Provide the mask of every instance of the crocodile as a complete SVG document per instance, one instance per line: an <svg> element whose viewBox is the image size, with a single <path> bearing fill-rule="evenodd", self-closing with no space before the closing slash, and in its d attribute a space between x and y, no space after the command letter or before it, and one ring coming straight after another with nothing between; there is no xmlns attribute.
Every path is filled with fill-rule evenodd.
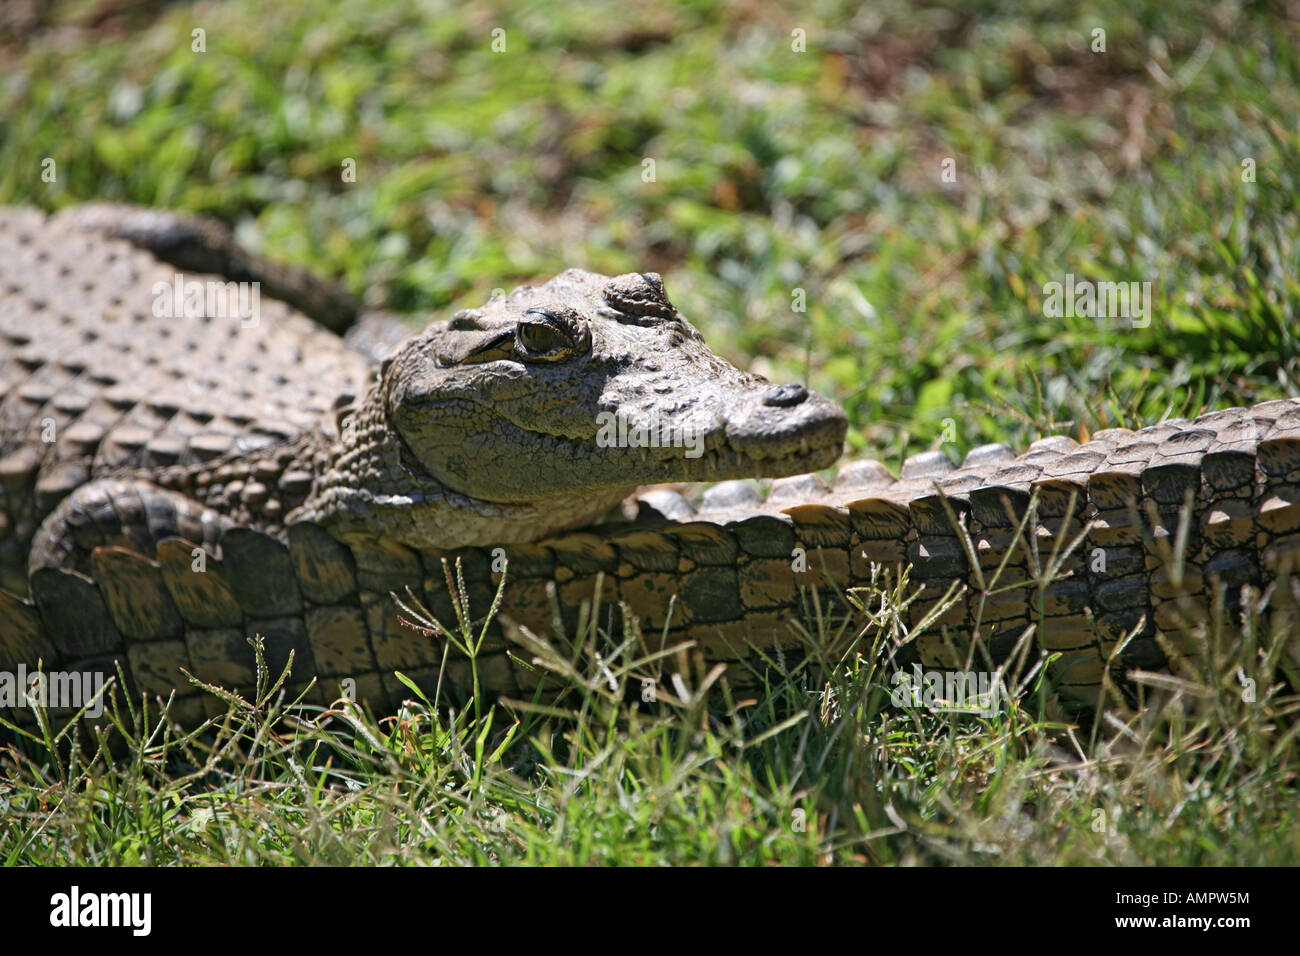
<svg viewBox="0 0 1300 956"><path fill-rule="evenodd" d="M0 209L0 671L120 672L134 691L175 697L173 714L195 721L225 706L186 675L247 692L257 675L250 634L260 634L273 673L293 662L289 691L324 705L345 691L379 709L392 709L417 686L525 698L548 681L519 640L573 628L595 601L608 627L635 618L643 642L681 644L743 682L800 645L792 623L810 612L843 623L869 610L847 598L882 574L905 575L915 594L899 611L910 628L907 653L924 666L969 666L975 649L1000 662L1031 637L1054 656L1050 674L1066 698L1095 701L1105 674L1165 665L1170 638L1194 641L1197 623L1255 588L1287 616L1298 603L1292 574L1300 554L1300 399L1282 399L1139 428L1098 431L1081 444L1063 436L1041 439L1020 455L1000 444L974 448L959 465L938 450L907 458L897 476L877 460L842 463L832 485L815 474L839 460L848 423L840 406L798 384L775 385L719 359L671 302L657 273L602 276L573 269L400 337L389 315L364 313L342 289L244 253L220 225L163 212L93 204L49 216L27 208ZM472 664L434 629L414 627L398 593L445 621L456 615L445 570L457 566L472 607L487 610L501 584L498 616L511 627L488 632ZM693 502L680 491L683 482L716 482ZM752 478L775 478L764 498Z"/></svg>

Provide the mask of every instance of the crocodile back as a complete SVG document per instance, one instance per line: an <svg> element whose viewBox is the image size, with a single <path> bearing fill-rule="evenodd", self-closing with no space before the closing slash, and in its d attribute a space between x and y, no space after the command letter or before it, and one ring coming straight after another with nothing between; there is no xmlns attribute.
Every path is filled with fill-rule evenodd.
<svg viewBox="0 0 1300 956"><path fill-rule="evenodd" d="M42 519L70 492L88 480L129 470L193 464L287 440L319 426L340 395L359 393L373 371L369 360L336 336L277 300L262 297L256 283L230 283L218 276L185 274L128 244L31 209L0 208L0 586L24 591L27 548Z"/></svg>

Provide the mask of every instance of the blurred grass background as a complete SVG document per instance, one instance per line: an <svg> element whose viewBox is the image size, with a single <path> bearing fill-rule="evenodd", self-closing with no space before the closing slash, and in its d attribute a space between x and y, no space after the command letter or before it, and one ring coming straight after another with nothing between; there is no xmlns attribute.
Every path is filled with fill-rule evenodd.
<svg viewBox="0 0 1300 956"><path fill-rule="evenodd" d="M954 456L983 441L1023 442L1286 395L1300 390L1297 352L1300 164L1300 3L1024 3L688 2L679 4L350 2L164 4L147 0L76 0L49 6L17 1L0 16L0 201L55 209L85 199L119 199L219 216L256 250L341 278L358 294L422 320L484 300L493 290L576 266L607 272L661 270L678 305L728 359L780 380L806 380L848 407L854 445L896 466L903 454L940 446L945 418ZM1043 286L1070 273L1095 280L1152 281L1155 317L1145 330L1122 319L1044 318ZM805 290L807 312L792 311L794 289ZM56 182L41 181L44 159L55 161ZM1095 29L1105 30L1105 53L1093 52ZM655 181L643 182L643 160L654 159ZM493 52L493 30L504 30L505 52ZM344 161L355 160L356 182L343 181ZM1242 182L1245 159L1254 160L1255 182ZM794 30L806 35L806 52L794 51ZM940 178L950 157L957 181Z"/></svg>

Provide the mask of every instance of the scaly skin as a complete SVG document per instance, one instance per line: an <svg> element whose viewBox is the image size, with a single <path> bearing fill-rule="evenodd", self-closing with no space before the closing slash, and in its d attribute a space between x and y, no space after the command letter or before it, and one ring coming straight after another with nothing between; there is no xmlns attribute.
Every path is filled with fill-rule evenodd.
<svg viewBox="0 0 1300 956"><path fill-rule="evenodd" d="M444 646L403 626L389 593L409 587L444 621L452 617L439 558L461 557L474 612L487 610L504 556L510 563L501 617L547 635L553 628L546 583L553 580L566 624L603 573L602 602L620 602L643 622L649 645L690 639L708 660L752 661L756 648L793 643L788 624L802 616L801 588L818 588L823 612L843 615L842 589L870 581L871 565L913 565L911 581L926 588L905 614L915 626L954 583L957 601L913 645L926 666L962 666L971 635L997 659L1032 625L1039 645L1064 652L1054 676L1073 697L1094 693L1113 648L1131 636L1115 667L1163 665L1155 634L1184 635L1206 614L1220 583L1230 605L1244 583L1268 590L1285 623L1295 603L1290 574L1300 549L1300 399L1272 402L1129 431L1109 429L1082 446L1062 437L1041 440L1019 457L1000 445L974 449L959 469L937 452L909 459L898 481L876 461L844 465L833 489L809 474L776 482L765 502L743 481L712 487L698 510L671 492L643 495L637 518L585 528L639 483L786 474L830 464L844 434L843 414L826 400L744 375L714 356L668 303L656 276L599 277L571 270L540 289L523 289L423 332L395 349L377 373L365 358L288 309L263 322L262 339L204 339L204 359L227 378L213 384L228 404L176 387L138 390L113 402L77 391L127 355L97 338L70 364L48 339L16 343L52 278L32 278L32 249L72 248L64 326L84 334L126 289L147 289L158 263L145 253L20 212L0 215L0 270L14 261L0 333L25 380L7 387L2 408L11 436L0 462L10 562L43 520L30 550L30 600L0 593L0 670L43 660L47 669L108 670L119 660L139 691L181 694L179 713L197 716L218 704L182 679L181 666L211 681L246 689L254 678L247 634L265 634L272 669L295 653L294 682L323 677L314 697L325 702L345 677L379 710L408 695L392 672L463 694L469 665L453 651L440 675ZM594 441L599 410L649 411L704 436L707 455L687 460L678 449L602 448ZM478 679L493 694L528 695L540 678L497 632L484 645ZM129 281L77 287L82 262L94 256L130 261ZM1187 519L1181 578L1166 557L1182 512ZM38 445L41 421L63 413L78 419L59 423L53 448ZM1057 542L1074 543L1050 582L1041 571ZM307 361L309 348L325 356L302 375L291 353ZM182 415L182 398L220 412Z"/></svg>
<svg viewBox="0 0 1300 956"><path fill-rule="evenodd" d="M307 523L324 530L339 547L318 574L342 573L347 562L364 568L400 550L525 542L599 519L642 483L785 475L832 464L841 450L847 422L841 408L797 385L776 386L721 361L671 303L657 274L606 277L571 269L540 287L524 287L430 327L397 346L378 364L282 303L265 298L257 315L190 306L177 272L131 242L192 268L209 263L289 289L282 271L238 253L221 230L155 212L95 207L47 218L26 209L0 213L0 274L6 298L0 324L5 371L0 399L1 580L17 592L29 573L38 605L50 575L99 572L106 548L125 548L151 556L179 539L229 561L228 538L237 532L285 541ZM49 667L80 645L82 633L111 631L88 610L59 600L73 631L41 651ZM606 441L607 420L651 425L665 440L630 448ZM381 592L353 587L350 594L378 629L389 603ZM254 614L303 610L293 587L249 606ZM269 565L233 593L241 603L276 580ZM225 277L190 274L184 278L236 298ZM143 612L180 620L163 594ZM203 621L226 621L211 594ZM221 573L193 572L206 589Z"/></svg>

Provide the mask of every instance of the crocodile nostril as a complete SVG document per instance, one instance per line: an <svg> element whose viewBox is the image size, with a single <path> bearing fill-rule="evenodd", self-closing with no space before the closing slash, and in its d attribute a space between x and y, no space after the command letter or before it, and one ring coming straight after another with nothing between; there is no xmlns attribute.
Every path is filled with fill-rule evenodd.
<svg viewBox="0 0 1300 956"><path fill-rule="evenodd" d="M807 398L809 393L803 385L797 384L786 384L770 389L765 395L763 401L765 405L777 407L789 407L799 404Z"/></svg>

